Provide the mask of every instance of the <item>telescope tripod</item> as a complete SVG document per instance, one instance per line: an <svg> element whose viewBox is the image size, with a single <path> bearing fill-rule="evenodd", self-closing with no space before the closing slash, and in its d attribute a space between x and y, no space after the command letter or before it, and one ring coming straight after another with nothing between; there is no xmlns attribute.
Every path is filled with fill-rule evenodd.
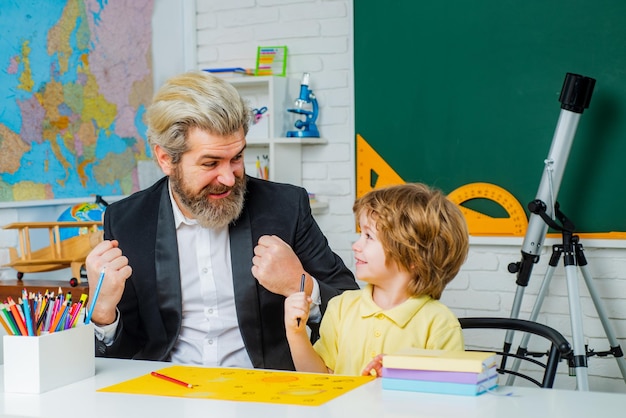
<svg viewBox="0 0 626 418"><path fill-rule="evenodd" d="M553 245L551 258L531 314L529 320L536 321L552 278L561 257L563 255L568 294L569 307L572 331L573 354L567 359L571 376L576 376L578 390L589 390L587 357L596 356L603 357L611 355L615 357L624 380L626 383L626 361L622 350L616 337L601 300L594 286L593 279L588 269L588 264L578 235L573 234L574 226L559 209L558 202L555 206L555 214L564 226L559 227L553 220L546 216L542 207L530 207L552 227L561 231L562 237L562 243ZM609 351L596 351L588 349L584 342L583 324L578 283L577 268L581 271L586 285L607 337L610 347ZM517 355L528 355L527 346L531 334L524 334L517 351ZM520 365L520 359L515 359L512 368L516 372ZM507 335L505 344L506 350L510 349L511 335ZM516 376L510 375L507 381L507 386L512 384Z"/></svg>

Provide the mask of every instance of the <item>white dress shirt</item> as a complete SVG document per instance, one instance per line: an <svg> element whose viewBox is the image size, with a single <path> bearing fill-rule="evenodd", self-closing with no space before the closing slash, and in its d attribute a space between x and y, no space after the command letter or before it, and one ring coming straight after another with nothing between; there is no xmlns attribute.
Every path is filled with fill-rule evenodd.
<svg viewBox="0 0 626 418"><path fill-rule="evenodd" d="M227 366L252 368L252 364L245 348L238 324L235 305L228 226L217 229L202 228L196 221L185 218L175 203L172 201L177 235L181 279L182 301L182 328L177 342L171 354L171 360L176 363L197 364L208 366Z"/></svg>

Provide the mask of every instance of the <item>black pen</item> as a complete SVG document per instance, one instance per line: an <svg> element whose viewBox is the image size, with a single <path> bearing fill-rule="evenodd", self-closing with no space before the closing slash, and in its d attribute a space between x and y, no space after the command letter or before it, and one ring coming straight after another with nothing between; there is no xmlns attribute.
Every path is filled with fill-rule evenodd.
<svg viewBox="0 0 626 418"><path fill-rule="evenodd" d="M300 292L304 292L305 288L305 282L306 278L305 274L302 274L301 279L300 288ZM297 319L297 324L298 328L300 325L301 319L299 316Z"/></svg>

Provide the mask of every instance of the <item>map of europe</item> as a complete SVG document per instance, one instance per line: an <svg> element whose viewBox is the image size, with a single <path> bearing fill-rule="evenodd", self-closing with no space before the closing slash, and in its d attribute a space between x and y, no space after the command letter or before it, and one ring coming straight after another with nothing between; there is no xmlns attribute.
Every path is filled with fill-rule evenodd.
<svg viewBox="0 0 626 418"><path fill-rule="evenodd" d="M151 159L147 142L144 115L153 93L151 20L154 0L21 0L4 2L0 8L0 162L0 202L7 202L130 194L139 189L137 161Z"/></svg>

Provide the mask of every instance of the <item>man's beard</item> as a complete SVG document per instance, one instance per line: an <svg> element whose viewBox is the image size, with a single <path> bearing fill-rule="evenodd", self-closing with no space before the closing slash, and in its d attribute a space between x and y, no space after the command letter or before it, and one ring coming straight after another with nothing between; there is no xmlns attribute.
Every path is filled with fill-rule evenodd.
<svg viewBox="0 0 626 418"><path fill-rule="evenodd" d="M231 222L237 219L242 212L246 187L246 180L245 175L241 177L235 176L235 184L231 187L221 185L215 186L209 185L204 188L197 194L187 188L179 164L174 170L170 178L173 191L177 194L182 204L193 216L200 225L207 228L218 228L226 226ZM209 195L225 193L230 190L230 196L219 199L212 199Z"/></svg>

